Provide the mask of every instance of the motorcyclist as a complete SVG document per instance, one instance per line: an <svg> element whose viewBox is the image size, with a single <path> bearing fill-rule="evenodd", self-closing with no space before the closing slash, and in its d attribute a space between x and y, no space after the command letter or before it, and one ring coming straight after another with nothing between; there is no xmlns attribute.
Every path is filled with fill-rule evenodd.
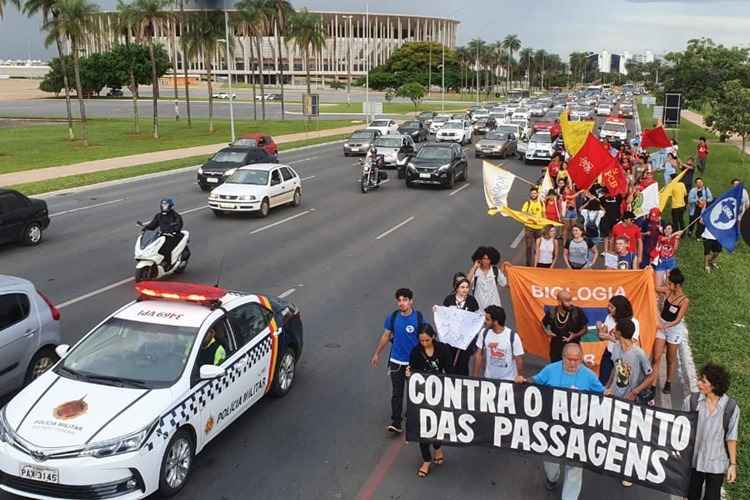
<svg viewBox="0 0 750 500"><path fill-rule="evenodd" d="M369 150L366 156L366 160L370 160L371 167L373 170L373 179L378 180L379 173L379 169L381 168L383 160L382 155L379 155L376 146L372 145Z"/></svg>
<svg viewBox="0 0 750 500"><path fill-rule="evenodd" d="M164 257L163 266L165 270L171 269L171 256L174 249L181 240L183 236L181 232L183 227L183 221L181 216L175 209L174 199L167 198L160 200L160 212L156 214L150 222L143 227L143 230L154 230L158 228L161 235L165 237L165 241L158 252Z"/></svg>

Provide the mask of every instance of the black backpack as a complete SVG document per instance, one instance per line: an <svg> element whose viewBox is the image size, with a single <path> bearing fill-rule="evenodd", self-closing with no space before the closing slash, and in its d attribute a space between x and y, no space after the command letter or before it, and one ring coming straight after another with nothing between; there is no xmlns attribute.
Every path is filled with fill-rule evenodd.
<svg viewBox="0 0 750 500"><path fill-rule="evenodd" d="M738 403L733 398L729 397L723 413L723 427L725 439L724 442L728 459L729 457L729 452L726 443L726 436L729 431L730 422ZM695 392L690 394L690 412L697 412L697 410L700 393Z"/></svg>
<svg viewBox="0 0 750 500"><path fill-rule="evenodd" d="M395 334L395 322L397 315L401 312L398 310L394 310L391 314L388 325L389 325L389 331ZM421 332L424 322L422 314L420 311L416 311L417 317L417 336Z"/></svg>
<svg viewBox="0 0 750 500"><path fill-rule="evenodd" d="M585 222L584 226L584 230L587 237L592 238L596 238L600 236L600 231L598 226L595 221L591 219L588 213L584 221Z"/></svg>
<svg viewBox="0 0 750 500"><path fill-rule="evenodd" d="M499 276L500 272L498 266L492 264L491 268L495 279L496 286L499 286ZM471 294L474 295L476 288L477 279L478 279L477 275L475 274L471 287Z"/></svg>
<svg viewBox="0 0 750 500"><path fill-rule="evenodd" d="M513 362L514 352L514 344L516 333L515 331L511 329L510 338L511 361L512 362ZM481 333L482 337L482 345L484 349L486 338L486 333L487 333L489 329L487 328L483 328Z"/></svg>

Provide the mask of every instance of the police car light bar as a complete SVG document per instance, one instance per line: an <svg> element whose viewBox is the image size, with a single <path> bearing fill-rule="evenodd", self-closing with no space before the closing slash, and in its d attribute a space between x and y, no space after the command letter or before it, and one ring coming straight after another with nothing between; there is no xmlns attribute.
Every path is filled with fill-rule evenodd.
<svg viewBox="0 0 750 500"><path fill-rule="evenodd" d="M161 299L191 302L206 304L217 302L227 294L227 290L209 285L175 282L144 281L135 284L135 288L141 299Z"/></svg>

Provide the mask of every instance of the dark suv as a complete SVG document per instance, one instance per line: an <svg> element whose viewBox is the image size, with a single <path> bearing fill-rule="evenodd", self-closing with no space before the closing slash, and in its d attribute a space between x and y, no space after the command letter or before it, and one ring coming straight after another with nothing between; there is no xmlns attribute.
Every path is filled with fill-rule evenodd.
<svg viewBox="0 0 750 500"><path fill-rule="evenodd" d="M37 245L42 241L42 231L49 226L50 221L47 204L42 200L29 198L14 190L0 188L0 243L20 242L26 245Z"/></svg>
<svg viewBox="0 0 750 500"><path fill-rule="evenodd" d="M468 177L468 161L462 147L458 144L453 143L443 144L431 143L423 146L412 160L408 163L406 171L406 186L410 188L418 184L438 184L451 189L459 177L465 182Z"/></svg>
<svg viewBox="0 0 750 500"><path fill-rule="evenodd" d="M221 184L238 168L249 164L270 163L278 163L278 159L274 156L270 155L265 149L257 147L249 147L235 146L222 149L215 154L203 165L197 170L197 183L203 191L208 191Z"/></svg>

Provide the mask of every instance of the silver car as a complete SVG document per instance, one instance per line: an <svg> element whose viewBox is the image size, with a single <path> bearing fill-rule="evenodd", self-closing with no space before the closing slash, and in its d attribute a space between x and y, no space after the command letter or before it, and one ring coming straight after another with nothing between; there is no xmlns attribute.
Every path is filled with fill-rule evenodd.
<svg viewBox="0 0 750 500"><path fill-rule="evenodd" d="M379 131L370 129L356 130L343 145L344 156L365 156L370 148L374 140L381 135Z"/></svg>
<svg viewBox="0 0 750 500"><path fill-rule="evenodd" d="M48 299L37 290L32 283L24 279L0 274L0 394L5 394L29 383L54 365L58 359L54 348L61 343L60 324L60 313Z"/></svg>

